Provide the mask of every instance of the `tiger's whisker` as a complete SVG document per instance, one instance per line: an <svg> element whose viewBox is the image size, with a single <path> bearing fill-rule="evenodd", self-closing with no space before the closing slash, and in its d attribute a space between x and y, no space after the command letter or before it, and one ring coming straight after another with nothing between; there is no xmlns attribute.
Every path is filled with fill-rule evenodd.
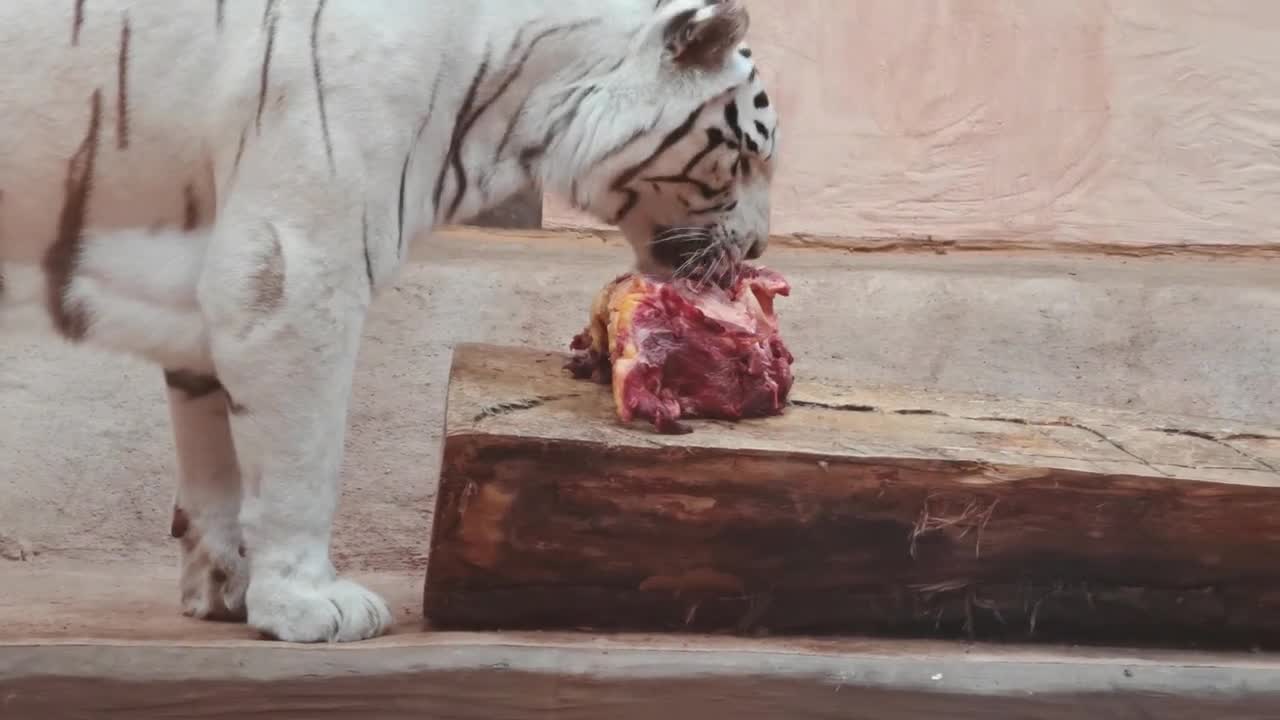
<svg viewBox="0 0 1280 720"><path fill-rule="evenodd" d="M661 232L656 235L656 237L661 237L672 234L680 234L688 232L700 233L704 233L708 232L706 228L695 226L675 226L666 228Z"/></svg>
<svg viewBox="0 0 1280 720"><path fill-rule="evenodd" d="M687 240L700 240L707 239L710 235L704 230L692 228L673 232L664 232L654 237L650 242L655 245L660 244L676 242Z"/></svg>
<svg viewBox="0 0 1280 720"><path fill-rule="evenodd" d="M674 274L677 277L687 277L690 273L696 269L713 247L712 245L707 245L689 256L676 270Z"/></svg>
<svg viewBox="0 0 1280 720"><path fill-rule="evenodd" d="M689 234L687 235L674 235L650 241L651 245L667 244L693 240L703 240L707 236L696 234Z"/></svg>

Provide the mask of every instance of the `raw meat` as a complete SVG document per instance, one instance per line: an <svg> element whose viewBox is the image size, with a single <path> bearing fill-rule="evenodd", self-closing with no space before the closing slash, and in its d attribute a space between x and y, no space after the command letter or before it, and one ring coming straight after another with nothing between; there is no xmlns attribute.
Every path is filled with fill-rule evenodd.
<svg viewBox="0 0 1280 720"><path fill-rule="evenodd" d="M626 423L635 418L649 419L660 433L686 433L692 429L678 420L683 417L734 420L780 414L793 382L791 367L794 359L780 338L774 307L775 295L789 296L790 287L782 276L768 269L744 266L735 281L723 284L687 279L666 281L635 273L623 275L602 289L593 303L590 325L570 344L574 354L567 367L578 378L611 384L618 416Z"/></svg>

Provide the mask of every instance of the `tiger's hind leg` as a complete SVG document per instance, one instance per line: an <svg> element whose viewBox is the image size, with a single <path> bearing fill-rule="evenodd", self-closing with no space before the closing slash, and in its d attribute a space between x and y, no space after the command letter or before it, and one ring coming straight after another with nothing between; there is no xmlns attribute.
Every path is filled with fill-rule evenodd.
<svg viewBox="0 0 1280 720"><path fill-rule="evenodd" d="M166 371L165 377L178 463L178 483L174 505L171 533L181 544L181 602L184 614L203 619L225 621L242 621L246 619L245 596L249 580L248 562L243 556L243 546L238 516L241 505L241 475L231 435L226 392L212 376L183 371Z"/></svg>

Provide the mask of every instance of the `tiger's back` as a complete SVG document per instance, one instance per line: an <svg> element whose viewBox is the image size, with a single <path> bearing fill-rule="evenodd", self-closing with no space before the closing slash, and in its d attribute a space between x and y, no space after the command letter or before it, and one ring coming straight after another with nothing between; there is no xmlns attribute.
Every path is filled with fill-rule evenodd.
<svg viewBox="0 0 1280 720"><path fill-rule="evenodd" d="M40 262L48 246L78 222L80 230L160 225L182 227L188 194L196 192L204 199L212 194L208 174L192 171L207 164L206 130L218 124L209 90L218 68L219 42L214 34L174 24L179 16L149 19L146 4L116 0L58 3L57 11L33 11L33 2L11 2L0 7L0 66L26 68L25 72L0 74L0 129L0 188L6 196L0 215L0 257L12 261ZM215 3L175 0L190 17L207 10L212 23ZM78 216L77 194L83 194L83 218L63 218L67 212ZM87 192L68 192L84 185Z"/></svg>
<svg viewBox="0 0 1280 720"><path fill-rule="evenodd" d="M368 172L359 142L374 147L405 143L404 117L420 112L426 99L410 93L410 84L441 68L395 51L409 48L404 28L347 0L301 3L177 0L161 5L133 0L80 0L32 11L32 3L9 3L0 8L0 64L31 69L1 76L0 140L0 274L8 291L0 295L0 328L48 327L75 341L87 340L173 366L208 368L196 290L212 227L246 157L261 157L278 172L304 176L322 164L335 166L335 138L360 137L351 161L354 178ZM387 172L374 192L394 193L395 172ZM75 306L93 305L93 321L76 316Z"/></svg>

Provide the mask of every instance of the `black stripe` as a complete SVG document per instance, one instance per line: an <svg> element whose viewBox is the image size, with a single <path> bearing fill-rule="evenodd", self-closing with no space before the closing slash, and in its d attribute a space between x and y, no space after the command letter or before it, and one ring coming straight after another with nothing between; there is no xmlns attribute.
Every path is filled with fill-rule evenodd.
<svg viewBox="0 0 1280 720"><path fill-rule="evenodd" d="M705 103L695 109L681 124L666 135L655 150L647 158L624 171L614 182L614 189L619 189L630 182L659 157L686 136L693 128L697 119L705 109Z"/></svg>
<svg viewBox="0 0 1280 720"><path fill-rule="evenodd" d="M237 151L233 161L233 165L231 170L230 177L233 180L238 173L238 169L242 160L246 145L248 133L247 126L241 133L239 142L237 147Z"/></svg>
<svg viewBox="0 0 1280 720"><path fill-rule="evenodd" d="M398 224L399 236L397 248L397 257L403 257L404 237L405 193L406 189L407 175L413 154L413 150L416 145L416 138L407 152L402 168L399 185L398 200Z"/></svg>
<svg viewBox="0 0 1280 720"><path fill-rule="evenodd" d="M84 19L84 10L85 0L74 0L73 26L72 29L72 45L79 45L80 33Z"/></svg>
<svg viewBox="0 0 1280 720"><path fill-rule="evenodd" d="M709 154L726 142L722 132L717 128L712 127L707 130L708 141L706 146L691 158L682 170L682 174L688 174Z"/></svg>
<svg viewBox="0 0 1280 720"><path fill-rule="evenodd" d="M90 97L90 116L88 130L80 146L69 162L64 184L64 197L55 241L48 249L43 264L46 275L49 310L55 325L64 336L72 340L82 339L87 332L89 319L84 307L67 302L66 294L71 282L78 256L92 191L99 143L102 107L101 90L95 90Z"/></svg>
<svg viewBox="0 0 1280 720"><path fill-rule="evenodd" d="M200 214L198 197L193 185L189 183L184 187L184 220L183 229L189 233L199 227L200 221Z"/></svg>
<svg viewBox="0 0 1280 720"><path fill-rule="evenodd" d="M122 23L119 45L117 75L117 147L122 150L128 148L129 142L129 116L128 73L129 57L131 34L131 25L127 14L125 14Z"/></svg>
<svg viewBox="0 0 1280 720"><path fill-rule="evenodd" d="M511 117L506 129L493 155L493 163L497 165L501 158L513 135L515 130L519 123L527 105L529 97L527 95L516 111Z"/></svg>
<svg viewBox="0 0 1280 720"><path fill-rule="evenodd" d="M533 173L532 165L546 154L552 143L576 118L585 101L601 90L597 84L575 89L563 103L558 103L557 107L568 107L548 129L539 145L522 149L519 155L519 161L526 176L531 177ZM602 63L597 64L577 77L570 80L571 84L579 83L588 76ZM616 61L610 69L601 74L606 75L615 71L625 62L626 57Z"/></svg>
<svg viewBox="0 0 1280 720"><path fill-rule="evenodd" d="M267 7L267 12L264 16L264 22L269 17L267 29L267 36L261 70L260 90L256 118L256 127L259 133L261 132L262 117L265 106L269 83L270 68L277 26L277 18L270 11L274 4L274 0L268 0Z"/></svg>
<svg viewBox="0 0 1280 720"><path fill-rule="evenodd" d="M617 225L633 210L639 199L638 192L624 186L630 183L659 157L691 132L698 118L707 106L705 102L694 110L680 125L665 136L653 153L639 163L632 166L619 175L611 185L611 190L623 194L625 198L624 204L611 223Z"/></svg>
<svg viewBox="0 0 1280 720"><path fill-rule="evenodd" d="M491 96L478 107L465 121L457 136L457 143L450 149L458 186L445 219L452 219L456 214L465 196L467 186L465 170L461 162L462 147L467 135L483 114L501 98L520 76L539 44L555 35L567 33L599 23L599 20L585 20L544 30L530 40L522 55ZM519 31L513 41L510 52L514 53L527 27ZM469 107L473 95L469 94L466 106ZM473 90L478 86L474 83Z"/></svg>
<svg viewBox="0 0 1280 720"><path fill-rule="evenodd" d="M413 155L414 150L433 117L434 109L441 80L443 73L438 73L436 77L430 96L427 110L407 150L399 185L398 222L398 233L397 258L403 257L405 223L404 225L405 194L407 174ZM432 212L436 212L434 206Z"/></svg>
<svg viewBox="0 0 1280 720"><path fill-rule="evenodd" d="M653 130L658 118L656 116L651 119L649 124L644 127L635 130L622 142L602 155L596 164L599 165L626 151L637 142L650 134Z"/></svg>
<svg viewBox="0 0 1280 720"><path fill-rule="evenodd" d="M362 213L362 238L364 249L364 256L366 273L371 295L374 290L374 274L372 264L369 242L368 221L368 210L366 206Z"/></svg>
<svg viewBox="0 0 1280 720"><path fill-rule="evenodd" d="M666 176L646 177L645 181L653 183L674 184L685 184L695 186L700 192L703 199L709 200L729 191L730 187L715 188L695 178L691 174L698 164L709 154L719 147L727 143L726 139L721 131L717 128L707 128L707 144L689 160L679 174ZM705 213L712 212L722 206L716 206L703 211L693 211Z"/></svg>
<svg viewBox="0 0 1280 720"><path fill-rule="evenodd" d="M520 161L522 169L526 176L532 176L532 164L545 155L551 144L576 117L585 98L590 96L590 92L578 97L574 104L549 127L539 145L522 149L520 156Z"/></svg>
<svg viewBox="0 0 1280 720"><path fill-rule="evenodd" d="M557 136L575 119L581 107L587 100L600 91L599 83L586 86L579 86L562 105L568 105L569 109L552 126L545 135L540 146L522 150L520 160L526 176L532 176L532 163L543 156ZM624 150L635 141L652 130L657 121L655 116L647 128L638 130L620 145L605 153L595 164L599 165ZM594 74L598 77L612 74L626 61L625 57L615 61L612 66L600 73L594 73L602 63L598 63L576 77L569 80L569 84L577 86L586 78Z"/></svg>
<svg viewBox="0 0 1280 720"><path fill-rule="evenodd" d="M311 48L314 80L317 93L319 113L323 138L331 175L336 175L336 167L327 115L322 72L319 57L318 43L321 18L327 0L319 0L313 18L311 32Z"/></svg>
<svg viewBox="0 0 1280 720"><path fill-rule="evenodd" d="M459 146L466 121L474 104L478 89L488 69L489 63L487 55L474 76L455 121L454 129L448 149L438 177L433 197L433 211L436 217L440 217L440 203L443 195L444 185L450 169L454 170L458 189L455 204L465 190L466 174L458 155Z"/></svg>
<svg viewBox="0 0 1280 720"><path fill-rule="evenodd" d="M635 130L623 141L601 155L594 163L599 166L629 149L632 145L652 132L660 117L653 115L646 126ZM615 63L605 74L610 74L614 72L625 62L625 58ZM592 86L589 91L588 96L598 90L598 86Z"/></svg>
<svg viewBox="0 0 1280 720"><path fill-rule="evenodd" d="M722 188L715 188L702 181L686 175L672 175L668 176L646 177L644 181L653 183L690 185L698 189L701 196L704 200L710 200L729 191L732 185L727 185Z"/></svg>
<svg viewBox="0 0 1280 720"><path fill-rule="evenodd" d="M216 0L215 19L216 28L220 31L222 29L224 21L225 0Z"/></svg>
<svg viewBox="0 0 1280 720"><path fill-rule="evenodd" d="M478 180L477 184L483 197L488 194L491 178L496 174L498 161L518 123L519 115L528 99L527 95L517 112L511 116L503 136L494 154L493 167L494 172ZM477 110L468 121L468 130L474 122L509 86L521 69L523 62L512 71L507 73L497 92ZM507 52L508 57L514 55L518 50L526 33L530 28L530 24L526 23L522 25L513 38L510 47ZM452 204L454 208L450 214L454 213L461 199L462 194L461 189L456 195Z"/></svg>
<svg viewBox="0 0 1280 720"><path fill-rule="evenodd" d="M519 122L531 95L526 95L515 112L511 115L503 135L493 155L493 164L497 166ZM515 53L521 39L529 26L525 25L520 30L513 40L509 53ZM518 69L509 76L508 80L514 79L514 75L518 73Z"/></svg>
<svg viewBox="0 0 1280 720"><path fill-rule="evenodd" d="M735 101L730 101L725 108L725 120L734 136L740 141L743 139L743 131L739 123L739 110Z"/></svg>
<svg viewBox="0 0 1280 720"><path fill-rule="evenodd" d="M690 214L695 216L712 214L722 212L730 212L737 207L737 201L733 201L725 203L720 203L704 208L695 208L688 204L682 197L681 200L685 205Z"/></svg>

